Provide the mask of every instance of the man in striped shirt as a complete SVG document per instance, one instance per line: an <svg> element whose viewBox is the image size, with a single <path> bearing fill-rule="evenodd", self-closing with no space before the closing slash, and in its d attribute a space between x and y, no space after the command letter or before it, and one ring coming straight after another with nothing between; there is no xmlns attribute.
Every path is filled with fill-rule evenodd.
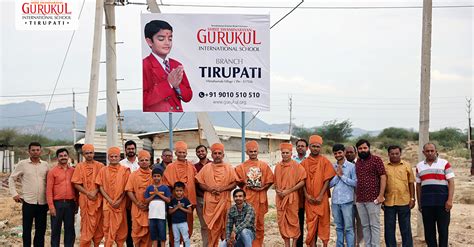
<svg viewBox="0 0 474 247"><path fill-rule="evenodd" d="M417 197L418 207L422 214L423 220L425 239L428 247L441 247L448 246L448 233L450 218L450 211L453 205L454 183L454 173L449 162L438 157L435 144L431 143L426 143L423 148L423 153L426 159L417 164L416 169ZM437 243L436 231L438 227L439 241Z"/></svg>

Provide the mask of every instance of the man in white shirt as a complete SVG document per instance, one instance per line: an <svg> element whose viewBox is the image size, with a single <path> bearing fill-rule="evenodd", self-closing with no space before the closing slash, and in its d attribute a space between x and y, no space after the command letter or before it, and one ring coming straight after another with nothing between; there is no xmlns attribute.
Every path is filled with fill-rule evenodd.
<svg viewBox="0 0 474 247"><path fill-rule="evenodd" d="M22 238L23 242L23 246L31 246L31 233L33 221L35 221L35 234L33 244L36 247L43 247L47 223L47 215L48 207L46 197L46 179L49 166L47 162L40 159L41 151L41 144L37 142L31 142L28 147L29 159L21 160L17 165L8 180L9 182L9 189L14 200L18 203L22 203L22 220L23 234ZM19 194L16 189L15 180L19 180L22 186L22 192Z"/></svg>
<svg viewBox="0 0 474 247"><path fill-rule="evenodd" d="M125 155L126 157L122 160L120 162L121 165L126 167L130 168L130 171L133 172L139 169L138 158L137 160L136 151L136 143L132 140L130 140L126 142L124 146L125 150Z"/></svg>
<svg viewBox="0 0 474 247"><path fill-rule="evenodd" d="M120 161L120 165L124 166L129 168L132 173L138 170L140 167L138 163L138 159L136 153L136 143L132 140L130 140L125 143L124 148L125 155L126 157L122 160ZM128 226L132 226L131 209L131 205L127 203L127 210L126 208ZM128 247L133 247L133 240L131 236L131 227L128 227L128 231L126 243Z"/></svg>

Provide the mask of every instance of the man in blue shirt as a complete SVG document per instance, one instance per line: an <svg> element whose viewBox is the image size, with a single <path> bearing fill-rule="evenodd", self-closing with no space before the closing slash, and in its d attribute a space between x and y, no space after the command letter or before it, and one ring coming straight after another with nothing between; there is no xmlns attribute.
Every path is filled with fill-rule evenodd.
<svg viewBox="0 0 474 247"><path fill-rule="evenodd" d="M347 161L345 157L345 147L341 144L335 144L333 147L333 152L334 156L337 161L333 165L337 175L330 181L330 188L334 188L332 194L332 204L331 204L334 221L336 225L337 238L336 245L338 247L344 247L344 237L345 235L347 247L354 247L354 229L353 224L354 216L353 211L354 191L357 181L355 168L354 164Z"/></svg>

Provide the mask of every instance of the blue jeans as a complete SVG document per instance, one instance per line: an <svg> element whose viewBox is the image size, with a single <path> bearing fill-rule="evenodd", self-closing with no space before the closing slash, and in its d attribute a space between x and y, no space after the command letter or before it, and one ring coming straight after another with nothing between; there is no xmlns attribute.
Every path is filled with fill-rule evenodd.
<svg viewBox="0 0 474 247"><path fill-rule="evenodd" d="M190 241L189 237L188 226L187 222L183 222L181 223L173 223L172 225L174 240L174 246L180 246L180 236L182 236L184 244L185 247L190 247Z"/></svg>
<svg viewBox="0 0 474 247"><path fill-rule="evenodd" d="M255 236L253 232L251 230L247 229L243 229L236 237L236 243L232 246L237 247L250 247L252 246L252 242L255 238ZM222 247L227 247L227 242L225 241L219 246Z"/></svg>
<svg viewBox="0 0 474 247"><path fill-rule="evenodd" d="M343 204L331 204L332 212L334 220L336 227L337 238L336 245L338 247L344 247L344 236L345 236L347 247L354 247L354 231L353 222L354 218L353 209L353 202Z"/></svg>
<svg viewBox="0 0 474 247"><path fill-rule="evenodd" d="M385 236L385 242L387 247L397 247L396 236L395 238L396 226L396 218L398 214L399 227L402 239L402 247L413 247L413 242L411 230L410 215L411 211L409 205L403 206L390 206L392 207L384 206L384 214Z"/></svg>

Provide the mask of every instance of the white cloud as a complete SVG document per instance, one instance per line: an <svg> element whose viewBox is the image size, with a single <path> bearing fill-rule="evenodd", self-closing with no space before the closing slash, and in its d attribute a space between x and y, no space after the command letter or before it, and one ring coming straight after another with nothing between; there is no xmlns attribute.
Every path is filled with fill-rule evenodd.
<svg viewBox="0 0 474 247"><path fill-rule="evenodd" d="M302 76L285 76L271 73L271 79L272 91L279 93L290 93L294 91L297 92L301 92L303 91L307 93L313 92L316 94L321 94L326 93L331 94L337 92L337 88L330 83L322 83L314 81L309 80Z"/></svg>
<svg viewBox="0 0 474 247"><path fill-rule="evenodd" d="M433 80L442 81L454 81L469 80L470 78L462 76L458 74L452 73L444 73L438 70L433 70L431 74Z"/></svg>

